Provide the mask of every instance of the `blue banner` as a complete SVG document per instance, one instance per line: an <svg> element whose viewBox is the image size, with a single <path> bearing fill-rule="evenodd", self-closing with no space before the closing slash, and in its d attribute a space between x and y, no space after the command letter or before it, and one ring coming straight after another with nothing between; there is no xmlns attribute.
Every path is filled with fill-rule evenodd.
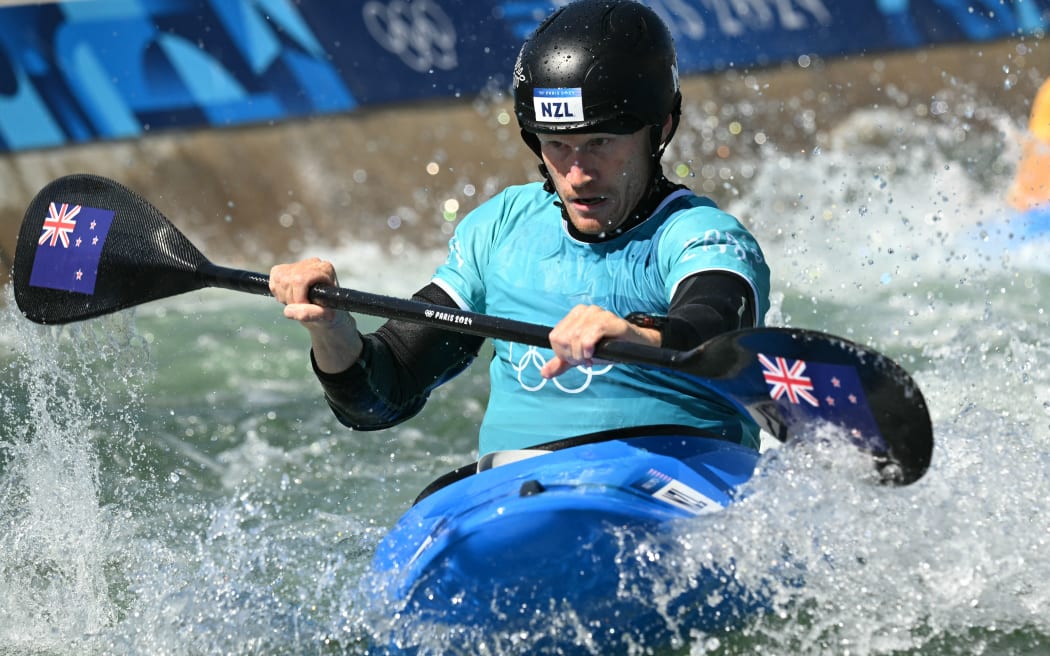
<svg viewBox="0 0 1050 656"><path fill-rule="evenodd" d="M345 2L326 0L91 0L0 7L0 151L52 147L101 139L133 138L168 127L227 126L351 111L362 106L508 91L510 71L520 43L562 0L372 0ZM1050 22L1050 0L652 0L647 3L666 19L677 42L682 75L765 65L809 55L823 57L909 48L954 41L981 41L1044 32Z"/></svg>

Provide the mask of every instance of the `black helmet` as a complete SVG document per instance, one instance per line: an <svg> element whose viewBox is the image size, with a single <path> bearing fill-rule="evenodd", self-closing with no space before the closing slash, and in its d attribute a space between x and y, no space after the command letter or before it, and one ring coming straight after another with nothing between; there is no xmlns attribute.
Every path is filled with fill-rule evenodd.
<svg viewBox="0 0 1050 656"><path fill-rule="evenodd" d="M533 150L539 149L534 133L587 132L632 133L645 126L661 127L669 114L677 127L681 102L676 55L672 38L666 26L650 8L632 0L577 0L554 13L541 24L521 48L514 70L515 111L524 138ZM661 145L657 136L654 147L662 151Z"/></svg>

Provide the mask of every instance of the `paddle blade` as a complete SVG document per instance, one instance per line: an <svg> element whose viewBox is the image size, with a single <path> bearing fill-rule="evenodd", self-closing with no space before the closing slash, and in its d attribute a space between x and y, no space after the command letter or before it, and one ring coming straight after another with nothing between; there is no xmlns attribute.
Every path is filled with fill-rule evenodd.
<svg viewBox="0 0 1050 656"><path fill-rule="evenodd" d="M60 324L92 318L146 302L198 289L205 286L196 272L207 260L157 209L139 195L116 182L99 176L80 174L56 179L43 188L30 203L22 223L15 252L13 277L16 303L27 319L44 324Z"/></svg>
<svg viewBox="0 0 1050 656"><path fill-rule="evenodd" d="M912 377L894 361L872 350L843 339L815 331L781 328L762 328L728 333L714 338L684 357L678 366L733 401L765 430L783 442L799 436L823 421L845 429L861 449L872 454L885 482L906 485L921 478L930 465L934 440L930 418L923 395Z"/></svg>

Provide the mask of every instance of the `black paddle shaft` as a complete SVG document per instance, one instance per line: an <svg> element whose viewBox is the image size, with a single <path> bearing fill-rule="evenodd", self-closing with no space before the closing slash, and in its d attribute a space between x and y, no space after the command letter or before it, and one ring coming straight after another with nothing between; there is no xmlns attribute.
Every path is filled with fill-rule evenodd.
<svg viewBox="0 0 1050 656"><path fill-rule="evenodd" d="M910 375L892 360L868 348L821 332L784 328L756 328L721 335L688 352L618 341L601 342L595 354L598 359L674 369L709 389L781 441L811 434L814 421L829 422L847 430L858 447L871 453L885 480L903 485L919 479L930 465L933 443L932 428L924 397ZM266 275L214 265L149 202L117 182L97 176L81 174L62 177L46 185L28 205L16 248L13 277L16 302L27 319L44 324L60 324L92 318L144 303L210 286L269 296L269 279ZM312 301L325 306L540 347L549 346L549 327L442 306L340 288L315 286L309 294Z"/></svg>
<svg viewBox="0 0 1050 656"><path fill-rule="evenodd" d="M331 286L314 286L309 293L310 300L318 305L391 319L398 319L488 338L501 339L539 347L548 347L551 327L466 311L456 308ZM198 267L198 278L202 285L270 296L268 275L218 266L206 261ZM602 359L672 368L681 358L683 352L622 342L609 341L600 344L595 355Z"/></svg>

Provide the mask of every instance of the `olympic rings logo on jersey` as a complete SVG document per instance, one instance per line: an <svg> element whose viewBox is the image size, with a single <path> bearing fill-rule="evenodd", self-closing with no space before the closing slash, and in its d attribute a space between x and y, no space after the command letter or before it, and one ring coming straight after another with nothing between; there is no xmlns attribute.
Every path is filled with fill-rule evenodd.
<svg viewBox="0 0 1050 656"><path fill-rule="evenodd" d="M376 42L386 50L396 55L408 66L418 72L424 73L435 68L449 70L455 68L458 62L455 50L457 36L453 22L437 3L430 0L390 0L386 2L378 0L371 0L364 5L362 13L366 27Z"/></svg>
<svg viewBox="0 0 1050 656"><path fill-rule="evenodd" d="M570 394L578 394L589 388L594 378L605 374L612 370L613 365L609 364L599 368L582 365L575 367L575 371L579 372L583 375L583 379L579 385L572 387L561 381L571 376L568 372L557 378L547 379L538 374L547 361L535 346L528 347L524 354L515 363L514 344L509 344L508 349L508 360L512 363L511 367L517 374L517 379L522 388L529 392L536 392L540 390L548 383L555 385L560 391ZM533 376L528 376L533 372Z"/></svg>

